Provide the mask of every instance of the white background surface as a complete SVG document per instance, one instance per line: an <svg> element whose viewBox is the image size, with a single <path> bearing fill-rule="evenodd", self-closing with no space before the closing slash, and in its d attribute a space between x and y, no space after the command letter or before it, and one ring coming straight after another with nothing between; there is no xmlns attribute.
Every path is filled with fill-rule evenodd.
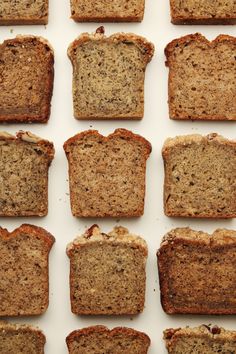
<svg viewBox="0 0 236 354"><path fill-rule="evenodd" d="M82 32L92 32L100 25L75 23L70 18L69 0L50 0L50 9L49 24L45 26L9 26L0 28L0 40L14 37L18 34L34 34L48 38L55 50L55 78L51 117L47 125L27 125L22 124L2 125L0 129L15 133L18 129L28 130L55 143L56 154L51 166L49 176L49 212L46 218L0 218L0 225L12 230L25 222L43 227L53 234L56 240L50 255L50 303L47 312L41 316L28 318L12 319L12 321L37 325L43 330L47 338L45 354L58 354L67 353L65 337L73 330L92 325L99 324L107 325L111 328L115 326L127 326L146 332L150 337L152 342L149 354L166 353L162 339L162 332L165 328L213 323L236 329L235 316L166 316L160 305L156 258L156 251L164 234L172 228L189 226L196 229L211 232L218 227L236 228L236 220L201 220L170 218L164 216L162 199L163 187L163 165L161 155L161 148L166 137L183 134L219 132L226 137L235 138L236 123L230 122L175 122L168 119L167 92L167 83L168 71L165 65L164 48L169 41L186 34L200 32L211 40L221 33L236 35L236 26L175 26L170 23L169 0L146 0L146 9L143 22L139 24L105 24L106 34L123 31L142 35L154 43L156 48L154 57L147 68L145 86L145 114L142 121L87 121L82 122L73 119L71 86L72 80L72 68L66 53L68 45ZM67 161L62 147L65 140L79 132L90 128L98 129L100 133L107 135L120 126L142 135L152 143L153 151L147 163L147 178L145 212L143 217L134 219L125 219L118 221L114 219L78 219L72 216L70 209L68 189ZM69 261L65 253L66 245L96 221L105 233L115 225L127 226L131 231L144 237L149 245L149 255L147 265L147 285L145 310L142 314L132 317L81 317L73 315L70 310L69 291Z"/></svg>

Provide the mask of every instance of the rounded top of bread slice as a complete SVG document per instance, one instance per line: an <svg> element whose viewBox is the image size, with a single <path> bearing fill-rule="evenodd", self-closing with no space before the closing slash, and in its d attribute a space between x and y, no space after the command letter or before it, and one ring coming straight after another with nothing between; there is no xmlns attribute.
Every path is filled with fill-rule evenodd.
<svg viewBox="0 0 236 354"><path fill-rule="evenodd" d="M39 151L44 154L48 157L49 163L53 160L55 153L55 151L53 143L34 134L28 131L24 131L20 130L14 135L4 131L0 131L0 146L2 142L15 142L16 144L21 143L25 143L30 144Z"/></svg>
<svg viewBox="0 0 236 354"><path fill-rule="evenodd" d="M127 244L131 247L138 248L142 249L145 256L147 255L148 251L147 244L145 240L139 236L130 233L125 227L119 226L114 227L112 231L108 233L102 233L98 225L94 224L82 235L75 238L73 242L68 244L67 249L67 254L70 258L72 250L82 247L84 245L91 244L95 242L101 243L105 242L108 243Z"/></svg>
<svg viewBox="0 0 236 354"><path fill-rule="evenodd" d="M70 45L68 48L68 55L72 62L73 62L77 47L81 45L86 42L93 41L103 41L116 43L121 42L130 45L134 45L139 48L141 52L144 56L146 63L150 62L154 54L154 45L145 38L132 33L126 33L122 32L116 33L110 36L106 36L104 27L100 26L95 32L91 34L86 32L77 37Z"/></svg>

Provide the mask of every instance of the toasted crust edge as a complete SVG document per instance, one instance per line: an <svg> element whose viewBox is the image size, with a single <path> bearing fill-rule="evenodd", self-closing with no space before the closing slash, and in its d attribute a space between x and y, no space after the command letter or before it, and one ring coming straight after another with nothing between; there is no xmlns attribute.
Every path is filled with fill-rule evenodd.
<svg viewBox="0 0 236 354"><path fill-rule="evenodd" d="M234 312L230 309L220 308L216 309L202 310L198 306L187 308L183 305L178 307L178 310L168 299L168 295L169 291L167 278L166 275L166 267L165 260L163 260L163 251L174 245L183 243L188 244L195 246L199 245L206 246L212 249L222 247L229 248L233 245L236 246L236 231L232 230L222 229L217 229L211 234L201 231L197 231L188 227L186 228L177 228L173 229L163 236L161 244L159 248L156 253L157 259L157 265L158 269L161 303L164 312L170 315L175 314L191 314L214 315L231 315L236 314L236 309ZM194 233L196 237L185 237L181 235L180 236L175 233L180 231L187 230ZM224 231L230 233L226 236L220 234ZM222 236L221 238L218 236ZM166 257L164 254L164 258Z"/></svg>
<svg viewBox="0 0 236 354"><path fill-rule="evenodd" d="M88 336L91 334L96 332L101 333L105 333L111 337L111 339L118 334L123 334L128 336L135 337L133 336L140 338L144 343L144 344L147 348L147 350L151 343L151 341L148 335L143 332L138 331L127 327L116 327L111 330L106 327L107 326L98 325L96 326L92 326L71 332L66 338L66 340L67 346L69 350L72 343L77 337L84 336Z"/></svg>
<svg viewBox="0 0 236 354"><path fill-rule="evenodd" d="M171 63L171 62L170 58L175 49L175 47L179 47L179 46L188 44L193 41L201 42L206 43L209 47L213 47L219 43L222 42L226 41L233 42L236 46L236 37L231 36L229 35L221 34L211 41L209 40L204 36L200 33L196 32L198 33L193 34L189 34L175 39L170 42L165 48L164 52L167 60L166 62L166 66L170 67Z"/></svg>
<svg viewBox="0 0 236 354"><path fill-rule="evenodd" d="M86 42L93 41L98 41L119 42L128 41L133 42L133 44L137 46L141 51L145 55L146 63L150 62L154 54L154 45L145 38L132 33L126 33L120 32L110 35L112 36L107 36L103 33L99 32L98 32L91 34L87 33L83 33L78 37L69 45L67 53L70 60L71 60L72 64L74 64L74 51L75 51L77 47Z"/></svg>
<svg viewBox="0 0 236 354"><path fill-rule="evenodd" d="M30 118L28 113L24 113L16 114L17 113L9 114L0 114L0 122L7 123L46 123L49 119L51 111L51 101L53 92L54 80L54 51L50 43L44 38L40 36L28 35L18 35L12 39L8 39L4 40L2 44L0 44L0 50L5 48L9 43L14 45L15 44L34 41L34 40L40 42L50 52L49 65L49 69L47 75L48 79L47 81L47 85L45 88L46 96L45 105L41 109L41 113L33 115Z"/></svg>

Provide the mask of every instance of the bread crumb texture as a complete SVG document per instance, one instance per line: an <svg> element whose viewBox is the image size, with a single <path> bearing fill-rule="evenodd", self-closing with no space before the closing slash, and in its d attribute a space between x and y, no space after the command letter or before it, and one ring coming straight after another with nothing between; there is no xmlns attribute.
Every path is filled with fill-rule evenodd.
<svg viewBox="0 0 236 354"><path fill-rule="evenodd" d="M234 0L176 0L170 0L171 12L172 23L177 24L232 24L236 23L236 4Z"/></svg>
<svg viewBox="0 0 236 354"><path fill-rule="evenodd" d="M212 234L192 230L188 228L178 228L171 231L164 237L159 250L157 253L162 306L165 312L169 314L180 313L205 314L236 314L236 276L235 272L236 252L236 231L224 229L218 229Z"/></svg>
<svg viewBox="0 0 236 354"><path fill-rule="evenodd" d="M5 316L38 315L44 313L48 307L49 297L48 264L48 255L55 240L52 235L42 228L27 224L23 224L12 232L8 232L6 229L0 228L0 276L1 280L0 285L0 316ZM1 340L0 347L1 349Z"/></svg>
<svg viewBox="0 0 236 354"><path fill-rule="evenodd" d="M117 327L111 330L104 326L98 326L93 326L79 330L74 331L67 336L66 340L69 352L69 354L107 354L111 353L114 354L147 354L150 343L150 339L145 333L137 331L133 329L124 327Z"/></svg>
<svg viewBox="0 0 236 354"><path fill-rule="evenodd" d="M112 217L131 216L142 216L144 209L145 185L146 161L151 151L151 146L149 142L142 137L124 129L118 129L107 137L105 137L93 130L83 132L76 135L65 142L64 147L68 159L69 169L70 195L72 212L74 216L87 217L101 217L108 216Z"/></svg>
<svg viewBox="0 0 236 354"><path fill-rule="evenodd" d="M188 135L167 139L162 150L165 170L164 197L164 203L165 215L170 216L199 217L216 218L231 218L236 217L236 141L226 139L214 133L205 136L197 135Z"/></svg>
<svg viewBox="0 0 236 354"><path fill-rule="evenodd" d="M43 216L47 214L48 210L48 168L54 156L54 149L53 144L48 141L33 135L29 132L20 131L15 136L0 132L0 216Z"/></svg>
<svg viewBox="0 0 236 354"><path fill-rule="evenodd" d="M69 47L67 51L73 67L73 92L74 116L78 119L139 119L143 117L144 105L144 83L145 71L147 64L152 58L154 51L154 46L144 38L130 33L116 33L109 37L105 36L103 27L100 27L95 34L82 33Z"/></svg>
<svg viewBox="0 0 236 354"><path fill-rule="evenodd" d="M192 35L188 35L174 40L166 46L165 52L167 60L166 64L169 68L169 84L168 88L169 94L169 114L171 119L196 120L236 120L236 102L235 98L236 94L236 38L226 35L220 35L214 40L210 42L205 37L198 33Z"/></svg>
<svg viewBox="0 0 236 354"><path fill-rule="evenodd" d="M54 53L49 43L44 39L40 37L30 36L17 36L17 38L5 40L0 46L0 122L39 122L44 123L48 121L50 114L50 109L53 86L54 70Z"/></svg>
<svg viewBox="0 0 236 354"><path fill-rule="evenodd" d="M206 325L202 325L194 328L185 327L187 328L168 329L164 331L164 339L166 343L166 347L169 354L186 354L191 352L193 354L216 354L221 353L228 354L232 354L236 352L236 331L226 330L222 328L215 326L210 327Z"/></svg>
<svg viewBox="0 0 236 354"><path fill-rule="evenodd" d="M97 225L93 225L85 234L79 237L67 247L67 254L70 259L70 281L71 303L72 312L76 314L91 314L95 315L104 314L109 315L136 314L142 312L144 307L146 275L145 269L148 250L146 242L140 237L129 233L128 230L122 227L117 227L107 234L102 233Z"/></svg>
<svg viewBox="0 0 236 354"><path fill-rule="evenodd" d="M99 22L125 22L123 21L132 22L137 22L142 21L144 13L145 0L128 0L130 1L122 0L118 0L114 2L107 0L87 0L71 0L71 16L75 21L82 22L94 21Z"/></svg>
<svg viewBox="0 0 236 354"><path fill-rule="evenodd" d="M0 7L0 25L15 25L20 24L24 25L31 24L48 24L48 0L1 0Z"/></svg>

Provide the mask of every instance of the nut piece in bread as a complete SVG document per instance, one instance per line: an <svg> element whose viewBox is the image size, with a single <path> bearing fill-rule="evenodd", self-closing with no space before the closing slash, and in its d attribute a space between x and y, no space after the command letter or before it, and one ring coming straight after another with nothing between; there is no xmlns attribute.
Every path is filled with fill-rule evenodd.
<svg viewBox="0 0 236 354"><path fill-rule="evenodd" d="M17 38L5 40L0 46L0 122L15 123L23 122L26 123L32 122L45 123L49 120L52 92L53 88L54 68L54 55L53 50L48 42L41 37L31 36L17 36Z"/></svg>
<svg viewBox="0 0 236 354"><path fill-rule="evenodd" d="M20 131L14 136L4 132L0 132L0 216L43 216L47 215L48 209L48 172L49 166L54 156L54 148L52 143L36 136L29 132Z"/></svg>
<svg viewBox="0 0 236 354"><path fill-rule="evenodd" d="M165 170L164 197L164 208L166 216L198 217L215 218L232 218L236 216L236 141L226 139L214 133L205 136L197 135L189 135L172 138L167 139L162 150Z"/></svg>
<svg viewBox="0 0 236 354"><path fill-rule="evenodd" d="M149 142L142 137L124 129L118 129L107 137L103 136L94 130L85 131L76 135L65 142L64 147L67 157L69 165L69 175L71 208L74 216L85 217L121 217L142 216L144 209L146 161L151 151L151 146Z"/></svg>
<svg viewBox="0 0 236 354"><path fill-rule="evenodd" d="M42 331L35 327L28 325L17 324L9 323L5 321L0 321L0 353L3 354L44 354L44 346L46 342L46 339Z"/></svg>
<svg viewBox="0 0 236 354"><path fill-rule="evenodd" d="M172 23L177 24L193 24L214 25L219 24L223 25L236 23L236 2L233 0L223 0L225 1L217 0L193 0L170 0L171 15Z"/></svg>
<svg viewBox="0 0 236 354"><path fill-rule="evenodd" d="M167 45L165 52L167 60L166 64L169 68L169 82L168 86L169 100L169 114L171 119L182 120L220 120L229 121L236 120L236 67L235 63L236 49L236 37L225 35L220 35L211 42L198 33L176 39Z"/></svg>
<svg viewBox="0 0 236 354"><path fill-rule="evenodd" d="M97 225L93 225L85 234L75 239L74 242L67 246L67 254L70 259L70 281L71 309L74 314L99 315L112 315L137 314L143 311L145 298L145 293L146 275L145 270L147 254L148 252L146 243L142 238L132 234L126 229L122 227L115 227L110 233L106 234L102 233Z"/></svg>
<svg viewBox="0 0 236 354"><path fill-rule="evenodd" d="M127 2L123 0L117 0L112 2L108 0L70 0L71 8L71 16L73 20L80 22L141 22L143 18L144 14L145 0L131 0Z"/></svg>
<svg viewBox="0 0 236 354"><path fill-rule="evenodd" d="M188 228L178 228L171 231L165 235L160 248L157 253L162 307L167 314L207 314L211 315L222 314L236 314L236 275L235 271L236 255L236 231L222 229L218 229L212 234L192 230Z"/></svg>
<svg viewBox="0 0 236 354"><path fill-rule="evenodd" d="M154 46L144 38L131 33L116 33L109 37L105 36L103 27L99 27L95 34L83 33L68 47L68 55L72 63L73 69L73 94L74 114L75 118L80 119L142 119L144 112L144 82L146 66L153 56L154 50Z"/></svg>
<svg viewBox="0 0 236 354"><path fill-rule="evenodd" d="M39 227L27 224L23 224L12 232L8 232L6 229L0 228L0 283L0 316L20 316L39 315L45 312L48 306L49 300L49 278L48 280L49 267L48 263L49 253L55 240L53 236L45 230Z"/></svg>
<svg viewBox="0 0 236 354"><path fill-rule="evenodd" d="M201 353L208 354L216 354L221 353L228 354L236 352L236 331L228 330L215 326L202 325L194 328L185 327L187 328L167 329L164 332L164 338L168 352L170 354L197 354Z"/></svg>
<svg viewBox="0 0 236 354"><path fill-rule="evenodd" d="M36 0L32 1L26 0L15 1L11 0L1 0L0 7L0 25L39 25L48 23L48 16L49 0Z"/></svg>
<svg viewBox="0 0 236 354"><path fill-rule="evenodd" d="M96 325L98 326L93 326L74 331L67 336L66 340L69 352L69 354L111 354L147 354L150 343L150 339L145 333L137 331L133 329L124 327L117 327L111 330L104 326Z"/></svg>

